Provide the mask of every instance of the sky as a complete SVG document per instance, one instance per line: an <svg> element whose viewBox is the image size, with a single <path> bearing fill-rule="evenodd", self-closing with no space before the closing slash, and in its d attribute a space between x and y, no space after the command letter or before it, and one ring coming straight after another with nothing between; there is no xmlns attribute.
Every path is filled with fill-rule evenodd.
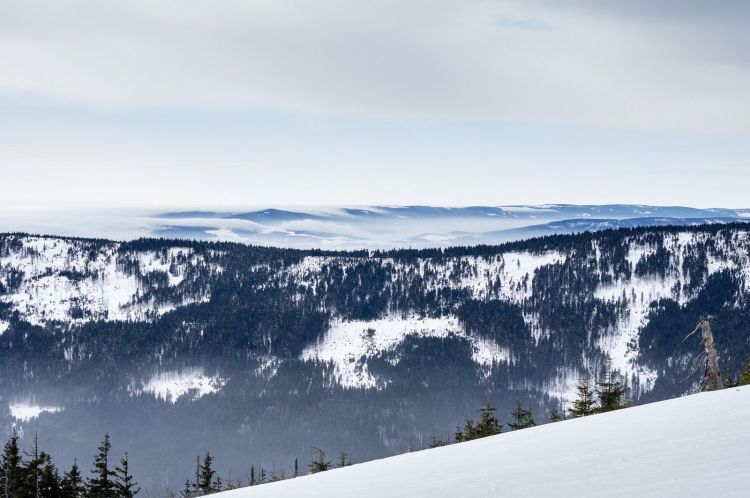
<svg viewBox="0 0 750 498"><path fill-rule="evenodd" d="M629 203L746 208L750 171L750 3L744 1L550 0L457 0L175 1L3 0L0 13L0 205L49 206L61 205L199 207L231 207L264 205L417 204L457 206L552 203Z"/></svg>

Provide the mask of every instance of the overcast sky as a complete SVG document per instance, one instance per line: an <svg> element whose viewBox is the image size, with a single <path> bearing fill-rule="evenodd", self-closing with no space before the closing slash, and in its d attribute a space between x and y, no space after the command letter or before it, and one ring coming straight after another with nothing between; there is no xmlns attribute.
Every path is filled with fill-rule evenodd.
<svg viewBox="0 0 750 498"><path fill-rule="evenodd" d="M676 204L750 208L750 1L534 0L503 1L483 0L343 0L289 1L3 0L0 4L0 203L159 206L235 206L309 204L412 204L457 205L563 202Z"/></svg>

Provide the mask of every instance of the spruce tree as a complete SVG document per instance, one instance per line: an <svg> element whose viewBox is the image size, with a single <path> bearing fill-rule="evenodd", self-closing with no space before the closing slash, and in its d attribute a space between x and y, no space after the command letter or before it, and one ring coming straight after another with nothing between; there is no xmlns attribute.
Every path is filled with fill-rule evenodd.
<svg viewBox="0 0 750 498"><path fill-rule="evenodd" d="M44 455L39 453L38 446L38 438L35 434L34 439L34 446L31 454L28 454L29 458L26 463L22 466L22 470L23 476L22 485L18 492L18 496L24 496L32 498L40 498L40 479L41 469L44 464Z"/></svg>
<svg viewBox="0 0 750 498"><path fill-rule="evenodd" d="M223 490L224 488L224 484L222 478L217 474L213 482L212 487L213 492L219 492Z"/></svg>
<svg viewBox="0 0 750 498"><path fill-rule="evenodd" d="M115 467L114 472L115 482L117 491L120 498L133 498L140 490L140 488L134 479L133 475L130 473L128 453L126 452L124 457L121 460L119 466Z"/></svg>
<svg viewBox="0 0 750 498"><path fill-rule="evenodd" d="M476 426L472 419L467 419L464 426L463 430L457 428L455 436L456 442L462 442L494 435L502 433L502 426L494 413L496 411L490 404L485 404L480 409L480 419Z"/></svg>
<svg viewBox="0 0 750 498"><path fill-rule="evenodd" d="M95 457L94 466L92 470L93 477L88 480L88 489L87 498L117 498L117 488L113 479L114 475L114 471L110 468L109 457L111 450L110 436L106 433L104 438L98 449L98 453Z"/></svg>
<svg viewBox="0 0 750 498"><path fill-rule="evenodd" d="M43 452L40 455L43 465L39 478L39 494L40 498L62 498L62 493L60 476L51 459L50 455Z"/></svg>
<svg viewBox="0 0 750 498"><path fill-rule="evenodd" d="M511 416L514 422L508 424L512 430L516 430L523 429L535 426L536 424L533 417L533 412L529 409L528 411L522 407L520 400L516 400L516 408L511 412Z"/></svg>
<svg viewBox="0 0 750 498"><path fill-rule="evenodd" d="M214 483L214 478L216 473L213 469L213 458L208 450L204 457L203 462L199 469L199 475L198 488L201 494L207 494L215 492Z"/></svg>
<svg viewBox="0 0 750 498"><path fill-rule="evenodd" d="M83 498L86 494L86 490L83 479L76 461L75 460L70 470L64 474L61 483L61 493L63 498Z"/></svg>
<svg viewBox="0 0 750 498"><path fill-rule="evenodd" d="M467 419L464 425L463 429L456 427L455 440L458 443L471 440L476 438L476 429L474 425L474 421L471 419Z"/></svg>
<svg viewBox="0 0 750 498"><path fill-rule="evenodd" d="M627 387L619 380L617 372L607 365L603 375L603 380L597 382L596 392L599 399L599 412L606 412L616 410L625 407L625 398L627 394Z"/></svg>
<svg viewBox="0 0 750 498"><path fill-rule="evenodd" d="M352 465L351 458L351 457L345 450L341 449L339 452L339 458L337 466L339 467L343 467Z"/></svg>
<svg viewBox="0 0 750 498"><path fill-rule="evenodd" d="M587 416L595 413L595 407L594 394L591 389L588 378L582 378L577 387L577 392L578 396L569 412L572 417L578 417Z"/></svg>
<svg viewBox="0 0 750 498"><path fill-rule="evenodd" d="M194 496L193 487L193 483L191 483L190 479L186 477L185 483L183 489L180 494L181 498L191 498Z"/></svg>
<svg viewBox="0 0 750 498"><path fill-rule="evenodd" d="M19 497L22 493L24 488L24 474L22 466L22 460L21 451L19 445L19 436L17 430L13 429L10 438L5 444L0 462L0 477L2 486L0 492L3 498Z"/></svg>
<svg viewBox="0 0 750 498"><path fill-rule="evenodd" d="M196 456L196 463L194 475L193 488L193 496L199 496L202 494L200 490L200 475L201 471L200 456Z"/></svg>
<svg viewBox="0 0 750 498"><path fill-rule="evenodd" d="M559 410L556 408L552 408L548 413L548 422L552 423L557 422L562 420L562 417Z"/></svg>
<svg viewBox="0 0 750 498"><path fill-rule="evenodd" d="M746 385L750 385L750 356L743 365L737 384L739 386Z"/></svg>

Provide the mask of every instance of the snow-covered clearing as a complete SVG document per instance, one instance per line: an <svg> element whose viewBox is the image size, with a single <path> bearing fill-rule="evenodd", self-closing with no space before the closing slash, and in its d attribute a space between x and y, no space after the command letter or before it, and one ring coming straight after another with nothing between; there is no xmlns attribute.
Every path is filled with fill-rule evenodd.
<svg viewBox="0 0 750 498"><path fill-rule="evenodd" d="M421 337L445 338L451 334L468 339L472 346L472 359L481 366L491 366L493 362L510 361L510 351L491 341L467 335L454 316L440 318L400 317L390 317L369 321L334 321L320 342L306 348L301 354L301 358L307 360L315 359L334 363L339 384L345 387L363 387L368 388L383 387L381 382L368 371L366 360L381 353L395 350L411 333Z"/></svg>
<svg viewBox="0 0 750 498"><path fill-rule="evenodd" d="M360 498L483 497L603 497L747 497L750 478L750 390L749 386L710 393L705 393L604 414L547 425L446 447L406 454L304 477L219 493L215 498L243 498L356 497Z"/></svg>
<svg viewBox="0 0 750 498"><path fill-rule="evenodd" d="M27 422L39 417L43 413L56 413L62 411L63 407L53 406L43 406L31 402L25 401L23 402L11 402L9 405L9 411L12 418L18 421Z"/></svg>
<svg viewBox="0 0 750 498"><path fill-rule="evenodd" d="M142 393L151 393L158 399L175 404L180 398L190 395L192 400L196 400L206 395L216 393L226 384L227 380L218 376L207 376L201 368L191 368L183 370L161 372L156 374L143 384L142 389L131 387L130 391L132 395L138 395Z"/></svg>

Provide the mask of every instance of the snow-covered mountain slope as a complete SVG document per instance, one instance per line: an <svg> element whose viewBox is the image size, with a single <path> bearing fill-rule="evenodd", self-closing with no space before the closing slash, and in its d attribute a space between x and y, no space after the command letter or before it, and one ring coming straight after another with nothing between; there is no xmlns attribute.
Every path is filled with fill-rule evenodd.
<svg viewBox="0 0 750 498"><path fill-rule="evenodd" d="M551 395L569 398L581 373L595 374L604 356L633 384L636 396L651 391L658 376L656 368L641 359L640 336L655 312L654 304L667 300L684 307L698 298L710 282L726 274L735 288L734 306L746 303L750 294L750 233L745 225L724 232L715 226L711 230L678 228L596 237L589 235L562 240L577 241L572 245L535 241L497 249L455 250L451 253L384 254L296 252L286 261L274 259L256 264L245 264L243 253L256 250L236 245L218 249L208 245L145 241L138 244L31 236L7 236L0 254L0 300L11 311L0 317L0 335L8 329L10 313L33 325L126 321L155 322L160 316L193 303L207 303L215 293L234 295L242 289L264 294L268 288L279 288L294 306L307 302L329 319L314 341L287 336L298 359L333 365L332 382L346 388L382 388L391 382L386 375L374 373L367 363L379 358L396 367L408 338L466 341L474 364L489 377L496 365L522 365L531 360L529 352L561 341L559 320L575 320L586 343L551 346L560 353L580 354L580 364L562 364L547 372L543 386L538 379L515 379ZM279 340L269 336L262 339L264 361L281 362L284 356L273 350ZM482 317L499 302L504 308L497 317ZM184 322L179 329L202 329L199 324ZM130 389L134 393L162 392L157 389ZM231 265L230 275L224 276L224 266ZM150 386L146 377L134 382Z"/></svg>
<svg viewBox="0 0 750 498"><path fill-rule="evenodd" d="M542 420L548 410L569 404L581 376L597 378L606 364L614 366L628 383L635 404L691 393L698 378L689 366L701 349L700 341L682 341L702 314L713 315L716 344L722 366L732 375L750 354L750 224L735 223L681 227L660 227L553 236L496 246L411 250L333 252L248 246L243 244L151 239L121 242L7 234L0 238L0 431L15 426L47 428L60 436L53 453L72 460L97 443L74 436L95 426L132 442L141 481L162 490L182 483L195 461L187 457L165 473L155 470L170 455L216 450L221 474L243 475L251 458L267 466L306 457L306 447L345 448L359 461L399 453L412 444L424 446L433 434L445 438L484 401L492 402L503 421L518 398Z"/></svg>
<svg viewBox="0 0 750 498"><path fill-rule="evenodd" d="M171 310L177 306L203 300L207 297L201 294L181 295L180 286L189 270L205 263L204 258L196 256L189 248L173 247L163 251L133 251L128 254L119 252L120 243L112 242L100 244L82 240L28 236L14 239L0 255L0 275L4 275L5 287L10 290L0 299L9 303L28 323L39 324L55 321L79 323L94 320L124 320L143 321ZM159 301L147 291L160 287L174 289L173 298Z"/></svg>
<svg viewBox="0 0 750 498"><path fill-rule="evenodd" d="M460 444L406 454L280 482L238 489L218 494L216 498L296 498L305 497L412 498L444 496L455 497L626 497L747 497L750 476L750 386L716 392L704 393L584 418L555 423Z"/></svg>
<svg viewBox="0 0 750 498"><path fill-rule="evenodd" d="M547 204L538 205L445 207L433 206L392 206L264 207L235 211L190 210L163 212L141 210L49 211L0 208L0 231L18 231L121 240L151 237L230 241L282 247L340 249L355 248L443 247L461 245L494 244L538 236L629 227L732 222L750 218L750 209L700 209L676 206Z"/></svg>

